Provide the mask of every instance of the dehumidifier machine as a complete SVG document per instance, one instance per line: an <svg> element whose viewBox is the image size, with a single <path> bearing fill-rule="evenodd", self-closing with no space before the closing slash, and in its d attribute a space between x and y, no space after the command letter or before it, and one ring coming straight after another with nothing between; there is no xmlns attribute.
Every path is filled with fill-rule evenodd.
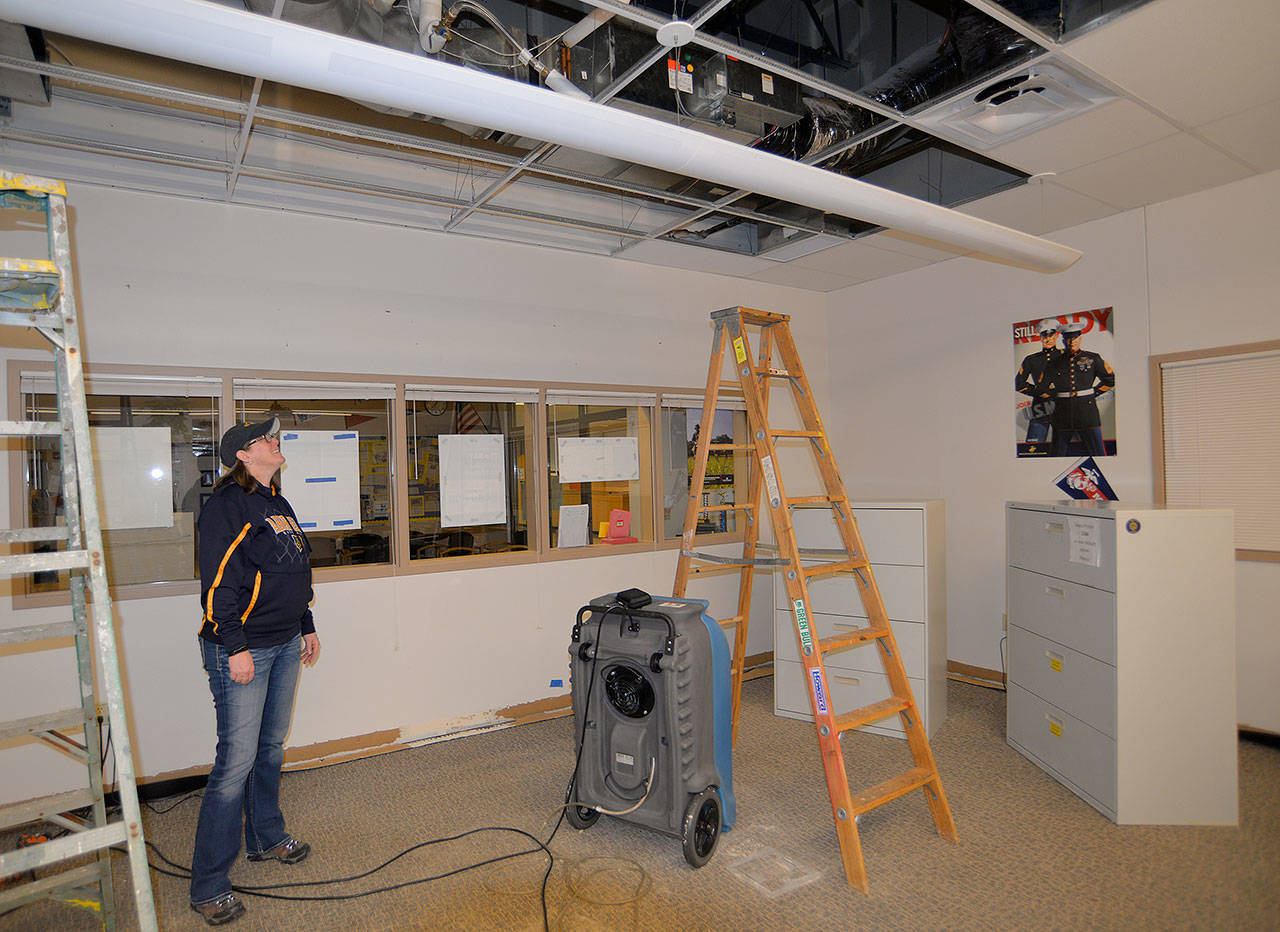
<svg viewBox="0 0 1280 932"><path fill-rule="evenodd" d="M597 597L578 611L570 644L572 701L577 762L566 799L566 816L571 825L582 830L594 824L602 813L681 838L687 863L698 868L709 859L722 832L731 829L736 812L732 783L732 722L729 645L721 628L707 613L704 600L656 597L634 589Z"/></svg>

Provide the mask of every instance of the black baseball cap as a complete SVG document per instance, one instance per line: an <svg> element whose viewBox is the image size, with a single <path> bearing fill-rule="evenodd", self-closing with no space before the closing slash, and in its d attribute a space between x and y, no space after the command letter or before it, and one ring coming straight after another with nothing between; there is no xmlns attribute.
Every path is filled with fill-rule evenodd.
<svg viewBox="0 0 1280 932"><path fill-rule="evenodd" d="M278 417L273 417L257 424L239 423L228 429L224 434L219 445L219 455L224 466L231 468L237 461L236 453L246 447L251 442L264 436L278 433L280 426Z"/></svg>

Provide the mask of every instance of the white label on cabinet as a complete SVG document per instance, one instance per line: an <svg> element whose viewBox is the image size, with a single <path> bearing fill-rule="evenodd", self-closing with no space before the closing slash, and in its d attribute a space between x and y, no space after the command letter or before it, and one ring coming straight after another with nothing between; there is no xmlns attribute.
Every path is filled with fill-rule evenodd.
<svg viewBox="0 0 1280 932"><path fill-rule="evenodd" d="M1096 519L1071 517L1069 521L1069 562L1095 567L1100 567L1100 521Z"/></svg>

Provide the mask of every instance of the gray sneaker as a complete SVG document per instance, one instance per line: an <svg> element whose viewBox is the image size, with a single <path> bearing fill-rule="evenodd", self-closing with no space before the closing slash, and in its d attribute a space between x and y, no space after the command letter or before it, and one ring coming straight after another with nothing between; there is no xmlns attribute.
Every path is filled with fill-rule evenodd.
<svg viewBox="0 0 1280 932"><path fill-rule="evenodd" d="M207 903L197 904L191 904L191 909L203 917L207 924L214 926L222 925L236 920L246 912L244 905L240 902L233 892L228 892Z"/></svg>
<svg viewBox="0 0 1280 932"><path fill-rule="evenodd" d="M259 853L247 852L247 860L256 862L270 860L278 860L287 864L296 864L305 859L310 853L310 845L296 840L290 836L286 836L285 840L264 852Z"/></svg>

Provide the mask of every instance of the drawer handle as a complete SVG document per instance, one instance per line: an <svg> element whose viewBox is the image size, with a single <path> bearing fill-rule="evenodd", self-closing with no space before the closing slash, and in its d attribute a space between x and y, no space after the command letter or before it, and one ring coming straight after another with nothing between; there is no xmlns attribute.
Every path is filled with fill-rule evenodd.
<svg viewBox="0 0 1280 932"><path fill-rule="evenodd" d="M1062 737L1062 722L1050 715L1046 714L1045 718L1049 725L1049 731L1056 737Z"/></svg>
<svg viewBox="0 0 1280 932"><path fill-rule="evenodd" d="M1061 533L1065 531L1065 525L1063 522L1053 521L1046 521L1044 524L1044 530L1051 532Z"/></svg>
<svg viewBox="0 0 1280 932"><path fill-rule="evenodd" d="M1065 590L1059 587L1045 585L1045 594L1061 598L1065 598Z"/></svg>
<svg viewBox="0 0 1280 932"><path fill-rule="evenodd" d="M1061 654L1048 650L1044 652L1049 661L1049 668L1056 672L1062 672L1064 658Z"/></svg>
<svg viewBox="0 0 1280 932"><path fill-rule="evenodd" d="M860 679L855 677L850 677L838 675L830 675L831 680L848 685L856 686L860 685Z"/></svg>

